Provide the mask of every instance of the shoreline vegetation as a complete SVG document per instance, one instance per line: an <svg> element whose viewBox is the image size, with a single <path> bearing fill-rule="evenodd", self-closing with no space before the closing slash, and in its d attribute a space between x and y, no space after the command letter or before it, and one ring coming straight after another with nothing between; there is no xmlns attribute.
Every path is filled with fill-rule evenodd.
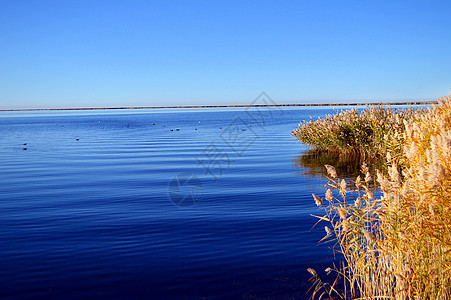
<svg viewBox="0 0 451 300"><path fill-rule="evenodd" d="M55 111L64 110L62 111L71 110L106 110L147 109L163 109L206 108L233 108L264 107L312 107L319 106L317 107L326 106L389 106L412 105L427 105L436 104L438 101L411 101L409 102L374 102L368 103L360 102L338 103L328 103L312 104L308 103L302 104L260 104L238 105L197 105L175 106L134 106L128 107L124 106L116 107L93 107L71 108L40 108L18 109L0 109L0 112L15 111Z"/></svg>
<svg viewBox="0 0 451 300"><path fill-rule="evenodd" d="M332 165L325 164L328 175L327 190L323 197L312 194L315 203L325 213L321 216L313 216L326 223L325 235L321 242L332 242L334 253L342 257L343 265L331 266L324 271L308 270L312 276L311 299L451 299L451 94L438 100L438 104L418 111L409 109L394 111L390 108L370 108L360 113L354 111L341 111L324 119L302 123L292 134L298 140L325 151L330 150L359 153L364 152L367 159L370 153L385 165L385 170L371 170L365 161L360 168L360 175L354 180L340 176ZM357 139L352 133L358 134L364 128L371 128L365 132L366 139ZM324 145L315 134L330 141ZM348 144L350 135L354 139L354 144ZM313 137L309 140L306 133ZM373 120L373 124L364 123ZM349 135L340 135L344 131Z"/></svg>
<svg viewBox="0 0 451 300"><path fill-rule="evenodd" d="M330 114L316 120L302 121L299 127L294 130L291 134L294 138L312 147L314 150L332 153L337 153L341 156L354 157L362 163L364 161L375 163L386 156L389 151L394 155L399 156L405 140L404 136L406 124L414 123L427 113L427 109L420 107L396 108L380 106L367 106L367 108L361 111L354 108L350 110L339 110L334 114Z"/></svg>

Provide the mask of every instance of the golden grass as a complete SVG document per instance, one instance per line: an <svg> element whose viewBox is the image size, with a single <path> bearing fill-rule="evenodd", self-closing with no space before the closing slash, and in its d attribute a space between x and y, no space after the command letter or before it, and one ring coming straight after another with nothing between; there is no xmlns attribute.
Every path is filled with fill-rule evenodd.
<svg viewBox="0 0 451 300"><path fill-rule="evenodd" d="M391 299L451 299L451 103L451 96L439 99L439 104L429 108L427 112L410 119L403 119L403 128L389 133L399 135L395 138L388 136L385 140L398 141L387 146L387 172L371 174L365 164L362 168L362 174L352 183L340 178L332 166L326 166L330 178L324 199L315 195L315 201L324 211L324 215L318 218L329 223L324 240L335 240L335 248L344 258L344 266L328 268L327 272L336 272L344 282L344 291L340 292L336 291L337 280L332 285L321 282L317 272L312 272L314 284L312 298ZM381 196L373 197L374 190L368 185L373 180L377 182Z"/></svg>
<svg viewBox="0 0 451 300"><path fill-rule="evenodd" d="M419 118L424 114L424 110L420 109L403 109L397 110L380 106L374 106L360 112L356 109L338 111L333 115L328 115L324 118L319 118L315 120L304 121L290 134L295 138L304 143L320 150L336 151L348 155L352 154L362 156L373 157L379 155L385 156L388 150L387 149L399 147L402 142L402 134L405 130L405 121L410 122Z"/></svg>

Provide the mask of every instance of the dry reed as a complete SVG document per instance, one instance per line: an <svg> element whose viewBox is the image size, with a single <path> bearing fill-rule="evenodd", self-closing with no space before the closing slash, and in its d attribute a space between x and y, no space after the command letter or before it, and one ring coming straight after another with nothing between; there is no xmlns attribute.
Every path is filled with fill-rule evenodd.
<svg viewBox="0 0 451 300"><path fill-rule="evenodd" d="M319 219L330 223L330 227L325 227L326 233L324 240L335 240L334 249L343 255L344 266L328 268L327 273L334 271L344 280L344 291L340 292L336 291L337 280L332 285L322 282L316 272L313 275L314 287L312 297L326 298L377 299L451 299L451 102L451 95L440 99L438 104L430 108L424 113L402 120L402 126L396 122L400 127L388 133L397 137L385 136L383 140L396 141L384 146L387 162L387 173L376 171L376 182L379 187L378 197L374 197L370 187L373 177L368 170L368 166L363 165L361 170L365 180L359 176L352 187L339 177L332 166L326 166L330 176L324 203L320 207L325 213ZM334 122L333 118L329 118L327 123Z"/></svg>
<svg viewBox="0 0 451 300"><path fill-rule="evenodd" d="M385 157L389 149L393 148L397 149L404 142L402 133L405 131L405 122L409 123L421 117L425 111L421 109L404 109L398 110L390 108L385 108L381 106L374 106L360 112L356 109L338 111L333 115L328 115L324 118L319 118L315 121L311 120L301 122L300 126L291 133L292 136L300 141L317 149L332 151L338 151L344 154L362 155L372 157L380 155Z"/></svg>

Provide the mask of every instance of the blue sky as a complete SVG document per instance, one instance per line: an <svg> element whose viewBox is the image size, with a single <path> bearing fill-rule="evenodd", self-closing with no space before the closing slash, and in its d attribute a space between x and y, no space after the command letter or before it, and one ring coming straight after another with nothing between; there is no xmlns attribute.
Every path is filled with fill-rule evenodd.
<svg viewBox="0 0 451 300"><path fill-rule="evenodd" d="M29 108L184 105L249 104L264 90L277 103L317 103L341 101L383 101L434 100L451 92L451 32L451 1L234 1L106 1L98 0L56 1L38 0L34 1L2 0L0 6L0 108Z"/></svg>

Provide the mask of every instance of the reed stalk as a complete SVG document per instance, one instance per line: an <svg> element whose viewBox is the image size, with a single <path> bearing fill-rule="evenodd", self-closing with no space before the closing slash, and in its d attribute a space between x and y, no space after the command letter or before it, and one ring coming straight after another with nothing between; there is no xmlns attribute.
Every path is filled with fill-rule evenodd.
<svg viewBox="0 0 451 300"><path fill-rule="evenodd" d="M368 142L362 149L369 145L375 145L376 151L379 155L385 151L386 171L370 173L367 164L362 166L360 175L353 182L340 177L332 165L325 166L329 176L328 189L323 197L315 195L315 201L325 213L321 216L316 216L320 222L324 221L328 223L323 241L334 241L333 249L342 255L344 264L338 267L334 266L327 269L327 273L334 273L344 280L343 291L337 291L337 279L333 285L322 283L316 270L313 278L315 283L312 298L331 299L451 299L451 96L439 99L438 103L420 114L409 110L406 117L400 117L388 109L386 113L372 109L361 114L370 119L369 114L377 113L395 122L397 126L393 130L382 124L375 142ZM336 119L329 117L315 125L308 124L297 129L295 136L304 139L306 135L300 131L328 125L345 116L361 120L355 112L344 112ZM386 145L376 145L382 141L392 141ZM372 125L369 126L374 134L377 130ZM329 128L329 134L336 132L334 128ZM374 187L373 183L377 185L377 191Z"/></svg>

